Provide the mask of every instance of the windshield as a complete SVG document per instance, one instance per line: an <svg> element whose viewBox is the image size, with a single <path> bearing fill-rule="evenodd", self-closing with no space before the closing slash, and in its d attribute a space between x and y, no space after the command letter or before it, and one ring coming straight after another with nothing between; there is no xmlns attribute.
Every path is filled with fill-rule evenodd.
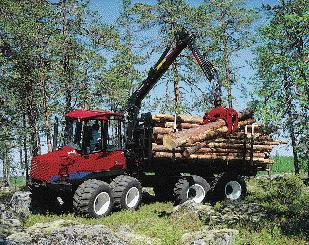
<svg viewBox="0 0 309 245"><path fill-rule="evenodd" d="M65 141L65 145L75 148L76 150L86 154L102 151L112 151L122 149L124 145L124 134L123 121L118 119L119 118L110 117L110 120L106 121L104 120L100 120L90 119L83 121L76 119L67 118L66 125L66 129L64 135Z"/></svg>

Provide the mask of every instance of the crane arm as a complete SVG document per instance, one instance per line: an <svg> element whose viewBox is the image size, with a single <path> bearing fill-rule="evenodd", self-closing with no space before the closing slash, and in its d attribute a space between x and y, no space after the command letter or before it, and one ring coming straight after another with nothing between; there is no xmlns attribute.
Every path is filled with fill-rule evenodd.
<svg viewBox="0 0 309 245"><path fill-rule="evenodd" d="M167 48L156 63L150 70L147 77L139 86L133 93L128 100L126 112L128 113L127 118L128 119L127 134L126 141L127 139L127 145L131 145L134 144L134 133L138 120L137 120L139 113L142 101L161 77L168 69L169 67L176 59L183 50L188 47L190 48L194 56L207 78L210 82L213 80L215 72L216 71L213 65L201 55L196 47L194 42L195 36L184 31L179 33L176 37L176 44L173 49Z"/></svg>

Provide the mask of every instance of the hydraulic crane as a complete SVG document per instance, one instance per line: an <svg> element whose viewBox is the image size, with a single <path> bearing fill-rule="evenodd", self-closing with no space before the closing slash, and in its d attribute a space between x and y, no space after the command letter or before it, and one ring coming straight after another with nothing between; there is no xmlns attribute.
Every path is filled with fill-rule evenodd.
<svg viewBox="0 0 309 245"><path fill-rule="evenodd" d="M213 82L216 76L217 72L213 64L202 55L197 48L195 42L195 36L191 33L183 30L175 36L176 40L176 44L174 48L167 47L159 59L156 63L150 70L147 77L140 85L130 97L128 101L126 110L128 114L127 119L126 147L130 155L135 148L138 148L137 138L135 133L137 128L138 122L138 116L141 108L141 104L143 100L160 78L166 72L170 66L176 59L185 48L189 48L192 52L193 55L209 82ZM214 103L216 107L217 101L221 101L221 87L217 80L216 82L214 92Z"/></svg>

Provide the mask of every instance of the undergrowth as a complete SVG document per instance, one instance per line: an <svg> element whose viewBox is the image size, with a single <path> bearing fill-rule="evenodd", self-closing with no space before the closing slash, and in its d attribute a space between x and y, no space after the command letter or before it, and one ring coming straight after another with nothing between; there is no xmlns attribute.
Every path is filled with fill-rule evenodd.
<svg viewBox="0 0 309 245"><path fill-rule="evenodd" d="M265 180L260 180L252 179L249 183L249 193L245 201L258 203L260 205L266 210L267 214L266 218L259 224L255 224L253 225L249 223L240 225L236 227L240 230L240 234L234 244L309 244L309 193L305 189L303 182L299 177L293 175L271 181Z"/></svg>

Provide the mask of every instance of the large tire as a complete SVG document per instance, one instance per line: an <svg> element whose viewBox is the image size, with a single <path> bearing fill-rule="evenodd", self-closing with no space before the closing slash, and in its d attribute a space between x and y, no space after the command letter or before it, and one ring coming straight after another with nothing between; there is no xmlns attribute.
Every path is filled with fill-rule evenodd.
<svg viewBox="0 0 309 245"><path fill-rule="evenodd" d="M112 193L112 189L108 183L98 180L93 179L89 179L82 183L77 189L74 195L73 200L73 207L75 212L81 214L96 218L108 215L112 210L114 202Z"/></svg>
<svg viewBox="0 0 309 245"><path fill-rule="evenodd" d="M140 204L142 199L142 188L141 184L136 178L126 175L120 175L115 178L111 183L111 187L113 188L113 193L115 205L116 210L117 209L127 209L136 210Z"/></svg>
<svg viewBox="0 0 309 245"><path fill-rule="evenodd" d="M197 203L203 203L209 190L210 190L210 186L207 181L203 178L199 176L193 175L194 176L180 178L177 183L176 183L174 188L175 204L177 205L182 203L190 199Z"/></svg>
<svg viewBox="0 0 309 245"><path fill-rule="evenodd" d="M237 200L245 196L247 192L246 184L243 178L240 176L234 173L224 173L223 175L218 178L216 183L213 189L213 195L215 199L223 200L224 199Z"/></svg>

